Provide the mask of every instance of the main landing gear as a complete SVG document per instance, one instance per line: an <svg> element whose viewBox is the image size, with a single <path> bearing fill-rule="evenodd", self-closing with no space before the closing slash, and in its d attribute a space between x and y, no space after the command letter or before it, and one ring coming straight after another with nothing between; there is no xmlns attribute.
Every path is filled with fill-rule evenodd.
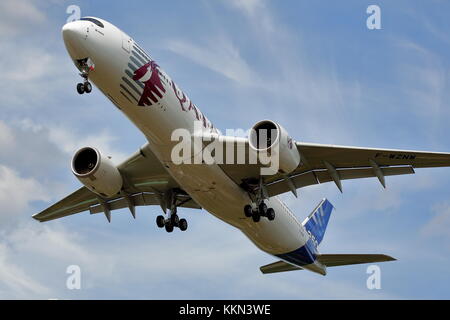
<svg viewBox="0 0 450 320"><path fill-rule="evenodd" d="M252 218L254 222L259 222L261 217L267 217L268 221L273 221L275 218L275 212L273 208L268 208L264 201L261 201L259 205L253 207L252 205L246 205L244 208L244 213L246 217Z"/></svg>
<svg viewBox="0 0 450 320"><path fill-rule="evenodd" d="M93 64L88 57L77 61L81 70L80 75L83 79L83 83L78 83L76 87L78 93L81 94L86 93L90 93L92 90L92 86L90 82L88 80L89 72L94 69L94 65Z"/></svg>
<svg viewBox="0 0 450 320"><path fill-rule="evenodd" d="M156 222L158 227L161 228L165 228L165 229L168 233L173 232L174 228L174 227L178 227L181 231L186 231L188 226L187 220L185 219L180 219L177 214L173 214L167 219L165 219L164 216L160 215L157 217Z"/></svg>
<svg viewBox="0 0 450 320"><path fill-rule="evenodd" d="M163 215L159 215L156 220L156 223L159 228L164 228L169 233L173 232L174 228L177 227L182 231L186 231L188 227L187 219L182 218L181 220L177 214L177 201L175 192L171 191L166 196L166 201L170 204L170 208L166 219Z"/></svg>
<svg viewBox="0 0 450 320"><path fill-rule="evenodd" d="M249 193L251 198L255 199L253 203L245 206L244 211L245 216L249 218L251 217L254 222L259 222L262 217L267 217L268 221L273 221L275 218L275 212L273 208L268 208L264 200L269 197L264 185L263 177L260 177L258 185L253 189Z"/></svg>

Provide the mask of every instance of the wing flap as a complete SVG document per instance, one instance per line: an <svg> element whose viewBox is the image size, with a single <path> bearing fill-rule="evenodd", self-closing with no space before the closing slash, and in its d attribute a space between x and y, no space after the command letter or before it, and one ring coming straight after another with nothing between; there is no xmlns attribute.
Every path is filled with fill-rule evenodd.
<svg viewBox="0 0 450 320"><path fill-rule="evenodd" d="M365 178L376 177L375 173L373 168L347 168L345 169L337 169L337 171L341 180L358 179ZM411 174L415 173L411 166L403 166L399 167L390 167L380 168L384 176L400 175ZM327 170L320 170L315 172L320 183L324 183L334 181Z"/></svg>
<svg viewBox="0 0 450 320"><path fill-rule="evenodd" d="M145 193L140 193L130 196L133 206L139 206L160 205L160 195L155 193L143 192ZM106 202L106 203L111 211L130 207L127 198L122 197ZM179 195L178 198L180 201L179 207L200 209L202 208L187 195L183 201ZM89 210L91 214L104 213L103 205L99 204L91 206Z"/></svg>
<svg viewBox="0 0 450 320"><path fill-rule="evenodd" d="M307 186L334 181L327 170L314 170L308 172L289 177L296 188L301 188ZM345 180L366 178L377 177L373 169L374 168L349 168L337 169L341 180ZM281 178L271 183L266 186L269 196L273 196L290 191L289 185L286 183L285 178ZM410 166L402 166L398 167L390 167L380 168L384 176L415 174L414 169Z"/></svg>

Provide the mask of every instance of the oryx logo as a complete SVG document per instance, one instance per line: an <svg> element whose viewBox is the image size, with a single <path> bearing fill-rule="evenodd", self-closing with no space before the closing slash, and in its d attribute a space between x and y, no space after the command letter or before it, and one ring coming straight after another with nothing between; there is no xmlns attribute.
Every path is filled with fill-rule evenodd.
<svg viewBox="0 0 450 320"><path fill-rule="evenodd" d="M120 92L124 98L134 106L150 106L158 102L166 91L165 85L168 83L168 79L162 74L160 68L152 58L147 54L145 52L137 43L133 42L129 54L129 60L122 76L120 86Z"/></svg>
<svg viewBox="0 0 450 320"><path fill-rule="evenodd" d="M158 68L160 67L153 61L150 61L135 71L134 72L133 80L138 81L144 83L144 89L142 94L138 103L139 106L151 105L158 102L158 97L162 99L162 94L166 92L161 80Z"/></svg>

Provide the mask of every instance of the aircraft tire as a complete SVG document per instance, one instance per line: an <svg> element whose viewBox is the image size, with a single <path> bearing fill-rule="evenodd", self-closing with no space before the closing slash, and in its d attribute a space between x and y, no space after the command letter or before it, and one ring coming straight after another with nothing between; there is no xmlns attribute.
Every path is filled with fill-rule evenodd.
<svg viewBox="0 0 450 320"><path fill-rule="evenodd" d="M157 216L156 221L156 223L159 228L163 228L165 225L165 220L163 216L162 215L158 215L160 216Z"/></svg>
<svg viewBox="0 0 450 320"><path fill-rule="evenodd" d="M181 231L186 231L188 227L188 224L186 219L180 219L179 222L179 227Z"/></svg>
<svg viewBox="0 0 450 320"><path fill-rule="evenodd" d="M262 216L266 216L267 212L268 209L266 204L263 202L261 202L258 208L259 210L259 214Z"/></svg>
<svg viewBox="0 0 450 320"><path fill-rule="evenodd" d="M253 214L252 207L251 205L246 205L244 208L244 212L245 216L249 218L252 217Z"/></svg>
<svg viewBox="0 0 450 320"><path fill-rule="evenodd" d="M179 224L180 219L179 218L177 214L173 214L172 216L171 214L171 224L174 226L178 226Z"/></svg>
<svg viewBox="0 0 450 320"><path fill-rule="evenodd" d="M269 208L267 211L267 217L269 221L273 221L275 218L275 212L273 208Z"/></svg>
<svg viewBox="0 0 450 320"><path fill-rule="evenodd" d="M83 83L78 83L77 86L77 92L80 94L82 94L86 91L85 90Z"/></svg>
<svg viewBox="0 0 450 320"><path fill-rule="evenodd" d="M165 223L165 230L169 233L173 232L174 228L174 227L171 223L167 223L166 225Z"/></svg>
<svg viewBox="0 0 450 320"><path fill-rule="evenodd" d="M84 88L84 92L89 93L92 91L92 86L90 82L85 82L83 86Z"/></svg>

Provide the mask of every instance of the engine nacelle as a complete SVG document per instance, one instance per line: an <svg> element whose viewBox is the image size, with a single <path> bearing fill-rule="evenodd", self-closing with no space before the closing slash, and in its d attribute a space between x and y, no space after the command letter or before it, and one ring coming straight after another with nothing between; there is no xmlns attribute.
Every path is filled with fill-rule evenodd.
<svg viewBox="0 0 450 320"><path fill-rule="evenodd" d="M272 161L278 161L279 172L287 174L295 170L300 162L300 154L297 149L295 142L288 134L286 130L279 124L269 120L264 120L255 124L252 128L249 137L249 144L252 149L259 152L264 151L269 154Z"/></svg>
<svg viewBox="0 0 450 320"><path fill-rule="evenodd" d="M85 147L76 152L72 160L72 171L82 184L86 186L91 191L103 197L111 197L117 194L121 191L123 184L122 176L117 168L108 157L104 157L97 149L90 147Z"/></svg>

